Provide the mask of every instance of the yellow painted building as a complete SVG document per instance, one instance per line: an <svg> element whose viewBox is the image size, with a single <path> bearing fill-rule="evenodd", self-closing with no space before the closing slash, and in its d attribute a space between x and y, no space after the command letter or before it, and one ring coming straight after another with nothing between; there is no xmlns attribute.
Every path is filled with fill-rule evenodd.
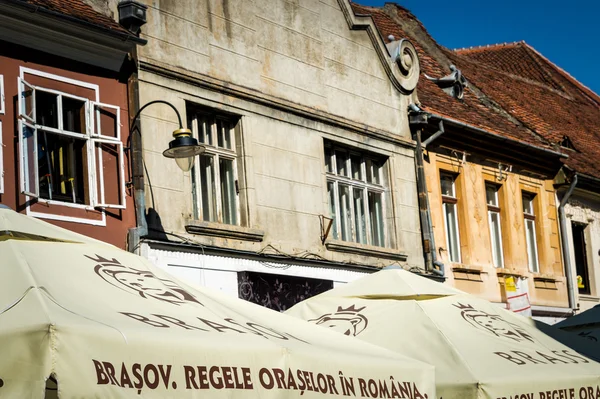
<svg viewBox="0 0 600 399"><path fill-rule="evenodd" d="M506 295L516 289L506 277L511 277L516 284L526 284L519 289L527 293L532 305L543 313L545 307L556 308L568 308L566 284L560 246L556 198L552 180L542 180L469 161L469 155L464 158L430 152L429 161L424 163L434 236L438 259L445 263L447 282L462 290L475 294L494 302L507 302Z"/></svg>

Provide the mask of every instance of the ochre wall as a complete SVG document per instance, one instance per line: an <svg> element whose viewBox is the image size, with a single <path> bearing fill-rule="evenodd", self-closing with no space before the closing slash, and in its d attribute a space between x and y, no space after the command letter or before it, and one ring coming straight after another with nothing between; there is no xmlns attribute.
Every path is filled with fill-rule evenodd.
<svg viewBox="0 0 600 399"><path fill-rule="evenodd" d="M439 257L446 265L447 282L457 288L495 302L505 302L504 276L509 275L524 277L528 286L531 305L559 307L568 307L566 283L560 249L555 192L551 180L541 180L513 173L503 172L502 181L498 180L500 170L451 157L430 152L429 163L425 162L425 170L429 195L436 248ZM456 174L456 191L460 240L461 263L451 263L448 259L446 248L446 236L440 188L440 170ZM499 198L504 264L503 268L494 267L493 262L485 186L486 181L499 185ZM534 205L539 267L539 273L529 272L521 190L535 194Z"/></svg>

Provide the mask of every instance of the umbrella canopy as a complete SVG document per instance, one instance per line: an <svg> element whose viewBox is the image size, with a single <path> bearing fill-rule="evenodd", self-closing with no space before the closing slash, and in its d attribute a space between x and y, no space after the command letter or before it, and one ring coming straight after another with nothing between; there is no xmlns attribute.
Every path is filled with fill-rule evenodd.
<svg viewBox="0 0 600 399"><path fill-rule="evenodd" d="M549 325L540 321L535 321L535 326L549 336L576 351L600 363L600 345L595 337L586 335L579 335L575 332L562 330L554 325Z"/></svg>
<svg viewBox="0 0 600 399"><path fill-rule="evenodd" d="M143 398L258 397L262 398L293 397L384 397L384 392L396 392L398 397L435 398L433 367L381 348L327 331L291 317L215 292L189 286L176 280L144 259L111 246L4 209L0 210L0 398L40 398L44 397L77 398ZM49 378L58 384L58 393L46 393Z"/></svg>
<svg viewBox="0 0 600 399"><path fill-rule="evenodd" d="M435 365L438 398L532 398L547 399L596 397L600 376L600 365L554 340L535 328L532 320L508 311L487 301L402 270L384 270L306 300L287 310L289 314L384 347Z"/></svg>
<svg viewBox="0 0 600 399"><path fill-rule="evenodd" d="M576 334L593 342L598 343L600 342L600 305L597 305L592 308L564 320L554 325L559 328Z"/></svg>

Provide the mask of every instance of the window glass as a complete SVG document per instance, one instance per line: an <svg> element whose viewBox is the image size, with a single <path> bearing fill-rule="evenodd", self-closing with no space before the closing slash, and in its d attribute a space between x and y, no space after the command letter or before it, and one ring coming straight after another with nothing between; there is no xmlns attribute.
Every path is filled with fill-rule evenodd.
<svg viewBox="0 0 600 399"><path fill-rule="evenodd" d="M449 260L452 262L460 262L460 239L459 235L457 201L455 197L455 176L441 172L440 177L440 182L446 234L446 241Z"/></svg>
<svg viewBox="0 0 600 399"><path fill-rule="evenodd" d="M354 149L349 149L331 144L326 144L324 149L325 155L325 170L331 174L327 176L327 186L329 202L329 210L332 215L334 225L332 231L334 238L368 245L385 246L384 197L385 188L381 183L381 174L382 162L375 160L370 156L358 152ZM332 170L335 164L336 172Z"/></svg>
<svg viewBox="0 0 600 399"><path fill-rule="evenodd" d="M188 111L190 124L197 131L193 132L205 146L205 152L200 155L192 171L195 205L195 215L205 221L235 225L239 225L240 221L238 216L239 204L238 197L239 193L237 173L237 155L235 151L235 122L227 117L216 115L211 115L193 106Z"/></svg>
<svg viewBox="0 0 600 399"><path fill-rule="evenodd" d="M36 123L43 126L57 129L59 128L58 121L58 94L48 93L37 89L36 94Z"/></svg>
<svg viewBox="0 0 600 399"><path fill-rule="evenodd" d="M62 96L62 107L63 129L71 132L82 133L80 134L86 133L85 118L85 102L80 100L74 99L68 97Z"/></svg>
<svg viewBox="0 0 600 399"><path fill-rule="evenodd" d="M497 187L493 185L489 184L486 184L486 196L487 204L490 205L494 206L498 206L497 193Z"/></svg>
<svg viewBox="0 0 600 399"><path fill-rule="evenodd" d="M529 268L531 272L538 273L539 271L536 242L535 222L532 220L525 220L526 234L526 240L527 244L528 258Z"/></svg>
<svg viewBox="0 0 600 399"><path fill-rule="evenodd" d="M455 197L454 186L454 176L447 174L442 174L440 175L441 183L441 192L443 196Z"/></svg>

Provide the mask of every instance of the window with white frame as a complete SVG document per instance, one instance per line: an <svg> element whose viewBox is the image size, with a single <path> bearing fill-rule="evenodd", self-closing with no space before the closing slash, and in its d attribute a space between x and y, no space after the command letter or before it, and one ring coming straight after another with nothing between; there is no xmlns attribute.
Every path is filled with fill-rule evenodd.
<svg viewBox="0 0 600 399"><path fill-rule="evenodd" d="M4 171L3 154L3 150L4 144L3 146L2 129L2 121L0 121L0 194L4 193ZM0 115L3 115L5 112L5 105L4 84L4 80L3 75L0 75Z"/></svg>
<svg viewBox="0 0 600 399"><path fill-rule="evenodd" d="M503 268L503 255L502 238L499 201L499 187L492 183L486 183L485 187L486 189L486 199L488 211L488 220L490 232L492 252L493 262L494 266L498 268Z"/></svg>
<svg viewBox="0 0 600 399"><path fill-rule="evenodd" d="M461 261L460 248L460 243L457 205L458 201L456 195L456 176L449 173L440 173L441 192L442 196L443 211L446 234L446 241L449 261L458 263Z"/></svg>
<svg viewBox="0 0 600 399"><path fill-rule="evenodd" d="M535 194L523 192L522 195L522 200L524 219L526 239L528 262L529 270L534 273L539 273L539 268L537 247L536 234L536 228L535 224L536 220L534 205Z"/></svg>
<svg viewBox="0 0 600 399"><path fill-rule="evenodd" d="M120 108L75 95L78 88L90 86L85 82L80 82L54 75L43 74L45 81L55 80L62 83L61 87L74 87L71 92L33 85L22 78L18 79L19 88L18 105L19 126L20 174L21 193L45 202L95 208L125 208L125 191L123 146L120 135Z"/></svg>
<svg viewBox="0 0 600 399"><path fill-rule="evenodd" d="M382 247L386 246L385 223L385 193L386 189L384 168L385 160L378 156L329 143L325 143L325 158L330 215L333 220L332 225L333 238L351 242Z"/></svg>
<svg viewBox="0 0 600 399"><path fill-rule="evenodd" d="M188 114L194 134L206 148L205 152L200 155L195 164L192 173L195 208L195 218L205 221L234 225L240 225L239 204L238 197L239 193L236 146L236 127L238 122L237 118L205 112L204 110L189 109Z"/></svg>

